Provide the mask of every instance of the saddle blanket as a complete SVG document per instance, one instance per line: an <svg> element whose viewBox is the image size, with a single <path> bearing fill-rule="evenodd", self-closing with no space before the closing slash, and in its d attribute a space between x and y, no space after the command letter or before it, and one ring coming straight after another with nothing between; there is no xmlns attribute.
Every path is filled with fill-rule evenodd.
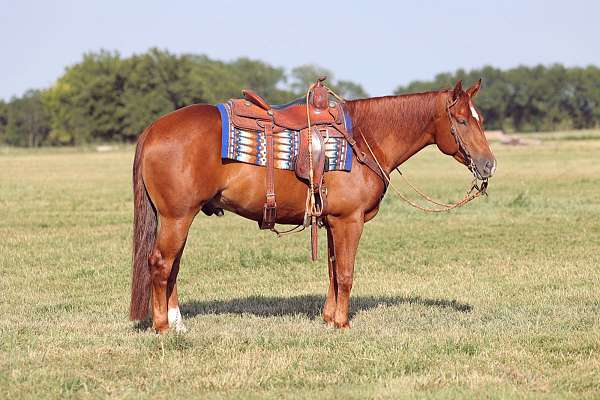
<svg viewBox="0 0 600 400"><path fill-rule="evenodd" d="M266 166L266 134L262 131L251 131L241 130L233 126L230 116L231 111L228 103L221 103L216 105L221 115L222 127L222 135L221 158L262 166ZM294 170L296 158L300 141L300 131L285 130L285 131L273 134L274 152L274 167L278 169ZM350 171L352 166L352 149L344 138L329 137L325 144L325 171L341 170ZM351 120L346 114L345 119L346 128L351 132Z"/></svg>

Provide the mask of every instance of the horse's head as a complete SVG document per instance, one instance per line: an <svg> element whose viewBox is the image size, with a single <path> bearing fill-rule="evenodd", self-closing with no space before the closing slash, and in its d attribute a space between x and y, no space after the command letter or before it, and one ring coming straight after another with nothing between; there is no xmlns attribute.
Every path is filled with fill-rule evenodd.
<svg viewBox="0 0 600 400"><path fill-rule="evenodd" d="M478 179L484 180L492 176L496 169L496 161L485 135L483 125L483 117L473 103L473 99L479 90L481 83L481 79L465 91L462 87L462 81L458 81L455 86L450 92L441 112L441 116L436 121L435 141L439 149L444 153L452 156L458 161L467 166Z"/></svg>

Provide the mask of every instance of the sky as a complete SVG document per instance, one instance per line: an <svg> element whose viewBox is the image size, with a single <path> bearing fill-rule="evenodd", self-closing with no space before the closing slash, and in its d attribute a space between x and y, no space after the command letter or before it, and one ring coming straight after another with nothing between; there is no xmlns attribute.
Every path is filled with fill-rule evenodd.
<svg viewBox="0 0 600 400"><path fill-rule="evenodd" d="M600 65L600 2L575 0L488 1L484 0L359 1L307 0L290 2L272 1L194 1L116 0L88 1L0 0L0 98L6 100L29 89L49 87L64 71L65 67L81 61L83 53L102 49L116 50L123 56L144 52L153 46L176 53L195 53L226 61L242 56L258 59L288 69L310 62L332 70L337 78L359 82L371 96L391 94L397 86L415 80L432 79L437 73L491 65L501 68L528 65L562 63L568 66Z"/></svg>

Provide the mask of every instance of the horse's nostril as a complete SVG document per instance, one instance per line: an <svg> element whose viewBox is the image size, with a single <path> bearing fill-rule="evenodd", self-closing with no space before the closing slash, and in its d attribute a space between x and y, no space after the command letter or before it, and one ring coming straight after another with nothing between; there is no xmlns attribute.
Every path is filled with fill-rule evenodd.
<svg viewBox="0 0 600 400"><path fill-rule="evenodd" d="M485 168L484 168L487 173L491 173L493 169L494 163L490 162L491 161L486 161L485 166Z"/></svg>

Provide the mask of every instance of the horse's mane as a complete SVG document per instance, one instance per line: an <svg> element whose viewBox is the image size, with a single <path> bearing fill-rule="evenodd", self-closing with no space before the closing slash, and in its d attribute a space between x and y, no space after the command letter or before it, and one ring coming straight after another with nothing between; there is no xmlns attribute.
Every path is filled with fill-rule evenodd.
<svg viewBox="0 0 600 400"><path fill-rule="evenodd" d="M357 126L366 131L387 133L391 130L396 132L407 129L419 131L424 130L428 123L436 116L437 109L437 104L436 100L440 94L448 92L446 89L437 91L378 97L348 101L346 104L353 120L353 126Z"/></svg>

